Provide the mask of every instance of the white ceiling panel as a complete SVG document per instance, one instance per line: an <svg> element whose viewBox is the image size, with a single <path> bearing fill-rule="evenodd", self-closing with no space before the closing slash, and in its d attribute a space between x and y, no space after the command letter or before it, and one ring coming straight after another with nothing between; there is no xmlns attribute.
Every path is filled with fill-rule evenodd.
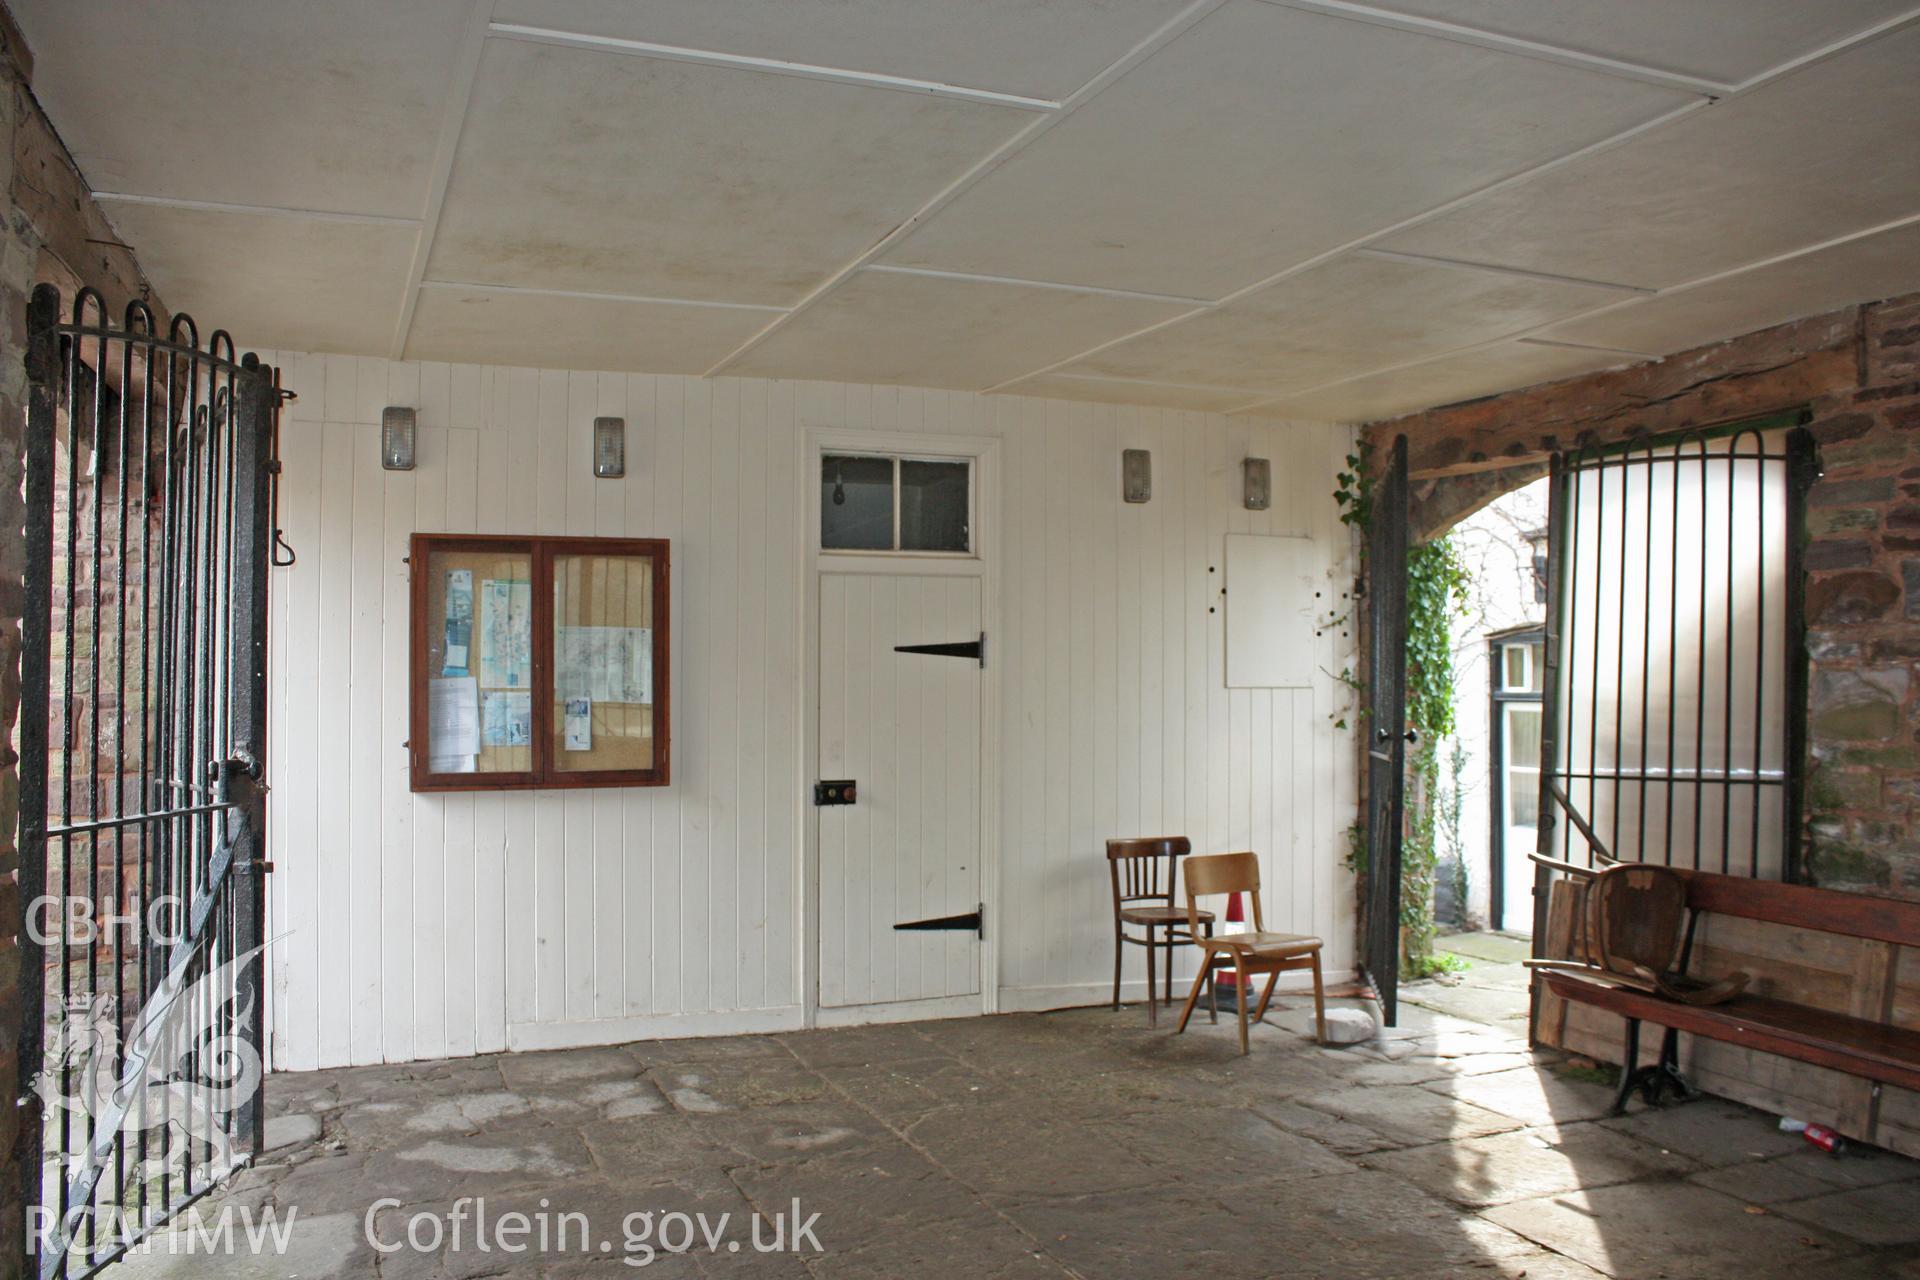
<svg viewBox="0 0 1920 1280"><path fill-rule="evenodd" d="M904 77L1031 97L1063 98L1099 73L1186 6L1187 0L877 0L655 0L640 6L630 0L499 0L493 16L499 22Z"/></svg>
<svg viewBox="0 0 1920 1280"><path fill-rule="evenodd" d="M1231 0L966 191L892 252L891 262L1186 296L1220 297L1279 269L1677 106L1688 96L1558 65L1391 29L1243 0Z"/></svg>
<svg viewBox="0 0 1920 1280"><path fill-rule="evenodd" d="M1224 307L1126 342L1067 368L1069 372L1173 382L1262 388L1278 391L1300 389L1516 333L1618 299L1618 292L1580 285L1354 255L1309 270Z"/></svg>
<svg viewBox="0 0 1920 1280"><path fill-rule="evenodd" d="M216 202L411 217L424 213L437 128L473 0L330 0L326 3L264 3L259 0L169 0L165 3L77 3L73 0L11 0L36 59L33 86L93 189Z"/></svg>
<svg viewBox="0 0 1920 1280"><path fill-rule="evenodd" d="M1179 314L1187 308L1178 304L1033 287L865 270L728 367L727 373L981 390L1116 337Z"/></svg>
<svg viewBox="0 0 1920 1280"><path fill-rule="evenodd" d="M697 300L790 305L898 224L1032 116L1027 112L903 92L516 41L492 40L484 52L429 268L431 279Z"/></svg>
<svg viewBox="0 0 1920 1280"><path fill-rule="evenodd" d="M1920 290L1920 223L1899 228L1697 286L1634 302L1619 309L1553 326L1539 335L1558 340L1667 354L1858 303Z"/></svg>
<svg viewBox="0 0 1920 1280"><path fill-rule="evenodd" d="M1665 288L1920 211L1920 25L1864 45L1600 153L1515 185L1380 242L1387 248Z"/></svg>
<svg viewBox="0 0 1920 1280"><path fill-rule="evenodd" d="M1256 407L1258 413L1337 422L1368 422L1634 362L1620 355L1514 342L1431 361L1284 398Z"/></svg>
<svg viewBox="0 0 1920 1280"><path fill-rule="evenodd" d="M204 335L219 327L231 332L243 350L253 347L356 353L383 350L398 317L416 233L410 228L109 202L102 204L120 237L133 247L160 299L172 310L191 312Z"/></svg>
<svg viewBox="0 0 1920 1280"><path fill-rule="evenodd" d="M1635 64L1646 68L1734 84L1910 9L1912 0L1604 0L1527 0L1386 0L1386 9Z"/></svg>
<svg viewBox="0 0 1920 1280"><path fill-rule="evenodd" d="M1209 387L1177 386L1056 374L1037 377L1006 388L1006 394L1212 412L1222 412L1245 405L1260 397L1260 392Z"/></svg>
<svg viewBox="0 0 1920 1280"><path fill-rule="evenodd" d="M405 358L569 369L701 374L774 318L772 313L748 309L560 297L506 291L429 287L420 294Z"/></svg>

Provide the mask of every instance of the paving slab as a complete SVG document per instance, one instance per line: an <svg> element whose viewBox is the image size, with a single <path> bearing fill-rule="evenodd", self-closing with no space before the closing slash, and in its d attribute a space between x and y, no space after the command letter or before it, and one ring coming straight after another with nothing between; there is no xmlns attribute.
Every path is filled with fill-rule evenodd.
<svg viewBox="0 0 1920 1280"><path fill-rule="evenodd" d="M294 1113L268 1117L264 1124L263 1150L269 1155L308 1145L320 1137L322 1126L319 1115Z"/></svg>
<svg viewBox="0 0 1920 1280"><path fill-rule="evenodd" d="M1608 1116L1613 1102L1613 1090L1597 1084L1564 1078L1545 1066L1527 1066L1503 1072L1459 1075L1426 1087L1533 1126L1563 1125Z"/></svg>
<svg viewBox="0 0 1920 1280"><path fill-rule="evenodd" d="M1346 1089L1300 1099L1303 1104L1380 1133L1394 1145L1409 1146L1484 1135L1520 1127L1522 1122L1418 1085Z"/></svg>
<svg viewBox="0 0 1920 1280"><path fill-rule="evenodd" d="M1692 1174L1691 1181L1749 1204L1765 1206L1792 1200L1803 1200L1830 1193L1832 1185L1807 1173L1801 1163L1788 1156L1769 1160L1749 1161Z"/></svg>
<svg viewBox="0 0 1920 1280"><path fill-rule="evenodd" d="M1249 1280L1277 1274L1276 1265L1291 1246L1287 1238L1263 1229L1258 1217L1246 1209L1246 1197L1236 1196L1231 1206L1218 1198L1186 1188L1153 1187L1073 1197L1052 1197L1008 1205L1006 1213L1040 1242L1046 1253L1079 1275L1107 1280L1161 1280L1173 1276L1204 1276L1232 1280Z"/></svg>
<svg viewBox="0 0 1920 1280"><path fill-rule="evenodd" d="M374 1275L377 1256L365 1238L360 1214L345 1213L296 1217L289 1232L286 1251L253 1256L245 1252L209 1256L198 1238L190 1239L186 1229L164 1232L145 1246L113 1265L108 1274L115 1280L197 1280L215 1274L228 1280L280 1280L293 1275L305 1280L331 1280Z"/></svg>
<svg viewBox="0 0 1920 1280"><path fill-rule="evenodd" d="M1920 1245L1920 1186L1910 1182L1894 1182L1873 1186L1856 1188L1774 1205L1776 1213L1873 1245Z"/></svg>
<svg viewBox="0 0 1920 1280"><path fill-rule="evenodd" d="M1233 1203L1265 1221L1298 1223L1279 1246L1268 1246L1268 1275L1331 1280L1365 1277L1413 1277L1482 1273L1522 1257L1539 1255L1541 1248L1516 1234L1414 1188L1383 1171L1366 1171L1298 1185L1274 1183L1235 1197Z"/></svg>
<svg viewBox="0 0 1920 1280"><path fill-rule="evenodd" d="M1482 1207L1538 1196L1629 1181L1679 1177L1698 1168L1691 1160L1591 1124L1574 1124L1562 1127L1528 1129L1370 1155L1364 1158L1368 1165L1391 1172L1433 1194L1464 1205Z"/></svg>
<svg viewBox="0 0 1920 1280"><path fill-rule="evenodd" d="M788 1056L784 1058L754 1058L720 1064L707 1062L656 1064L648 1068L648 1078L680 1109L692 1111L717 1111L823 1100L835 1092L817 1071Z"/></svg>
<svg viewBox="0 0 1920 1280"><path fill-rule="evenodd" d="M1525 1005L1512 998L1515 988L1464 984L1453 985L1430 982L1401 990L1401 1002L1457 1017L1499 1026L1510 1025L1524 1033L1526 1014Z"/></svg>
<svg viewBox="0 0 1920 1280"><path fill-rule="evenodd" d="M828 1280L900 1280L922 1277L926 1280L1059 1280L1073 1274L1041 1250L1034 1240L1015 1226L997 1218L990 1223L948 1222L929 1224L928 1228L903 1231L888 1239L848 1251L839 1251L808 1257L804 1274ZM767 1274L759 1259L700 1260L705 1275L725 1275L730 1264L757 1277Z"/></svg>
<svg viewBox="0 0 1920 1280"><path fill-rule="evenodd" d="M1396 1145L1394 1140L1371 1128L1291 1100L1282 1100L1256 1105L1253 1109L1282 1128L1310 1139L1331 1151L1350 1156L1392 1148Z"/></svg>
<svg viewBox="0 0 1920 1280"><path fill-rule="evenodd" d="M732 1180L755 1205L787 1207L795 1200L820 1217L816 1234L833 1253L859 1248L939 1223L986 1221L994 1217L979 1195L918 1151L897 1143L884 1148L843 1152L778 1164L743 1166L732 1171Z"/></svg>
<svg viewBox="0 0 1920 1280"><path fill-rule="evenodd" d="M1516 935L1488 932L1471 932L1445 935L1436 938L1434 946L1436 951L1450 953L1477 960L1515 965L1532 954L1531 939Z"/></svg>
<svg viewBox="0 0 1920 1280"><path fill-rule="evenodd" d="M635 1055L622 1049L612 1048L527 1053L507 1055L499 1060L499 1072L509 1088L524 1091L538 1091L555 1086L608 1078L634 1077L640 1074L642 1063Z"/></svg>
<svg viewBox="0 0 1920 1280"><path fill-rule="evenodd" d="M1799 1135L1780 1131L1775 1117L1734 1102L1702 1096L1686 1103L1631 1110L1627 1115L1599 1121L1606 1126L1657 1146L1681 1152L1705 1166L1722 1166L1806 1152L1807 1144Z"/></svg>
<svg viewBox="0 0 1920 1280"><path fill-rule="evenodd" d="M890 1063L921 1061L938 1054L935 1041L922 1034L917 1023L883 1023L866 1026L797 1032L775 1037L776 1041L799 1060L813 1067L856 1067Z"/></svg>
<svg viewBox="0 0 1920 1280"><path fill-rule="evenodd" d="M1851 1143L1838 1154L1830 1154L1802 1140L1803 1146L1782 1160L1809 1177L1836 1187L1873 1186L1888 1182L1920 1180L1920 1161L1857 1143Z"/></svg>
<svg viewBox="0 0 1920 1280"><path fill-rule="evenodd" d="M1118 1145L1150 1168L1165 1172L1185 1185L1225 1191L1273 1180L1297 1181L1355 1172L1359 1167L1308 1138L1289 1131L1253 1111L1236 1107L1190 1107L1177 1110L1159 1110L1110 1119L1098 1127Z"/></svg>
<svg viewBox="0 0 1920 1280"><path fill-rule="evenodd" d="M366 1160L365 1175L373 1187L406 1203L542 1184L589 1173L593 1166L586 1144L576 1131L545 1130L523 1136L491 1135L484 1142L462 1138L436 1137L375 1152Z"/></svg>
<svg viewBox="0 0 1920 1280"><path fill-rule="evenodd" d="M1845 1238L1771 1213L1753 1214L1738 1200L1689 1182L1631 1183L1513 1202L1486 1210L1486 1218L1543 1246L1613 1276L1691 1278L1802 1276L1817 1274L1827 1261L1850 1252Z"/></svg>
<svg viewBox="0 0 1920 1280"><path fill-rule="evenodd" d="M611 1180L643 1182L700 1169L725 1169L742 1158L690 1117L674 1111L594 1124L585 1128L582 1134L596 1169Z"/></svg>
<svg viewBox="0 0 1920 1280"><path fill-rule="evenodd" d="M1075 1120L1066 1120L1045 1109L1018 1104L958 1110L945 1110L928 1115L904 1133L910 1143L963 1183L990 1196L1009 1198L1083 1195L1167 1184L1173 1175L1150 1166L1117 1146L1110 1135Z"/></svg>
<svg viewBox="0 0 1920 1280"><path fill-rule="evenodd" d="M827 1065L818 1068L819 1075L841 1095L890 1123L907 1124L943 1107L1015 1100L1018 1092L1011 1084L952 1057L940 1057L851 1065Z"/></svg>

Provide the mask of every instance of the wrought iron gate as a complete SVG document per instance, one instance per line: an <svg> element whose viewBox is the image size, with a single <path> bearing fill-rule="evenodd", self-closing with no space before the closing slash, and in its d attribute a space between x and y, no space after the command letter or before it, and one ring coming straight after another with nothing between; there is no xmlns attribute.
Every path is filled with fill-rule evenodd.
<svg viewBox="0 0 1920 1280"><path fill-rule="evenodd" d="M1405 654L1408 493L1406 437L1397 437L1373 494L1366 572L1369 651L1368 710L1363 729L1367 745L1367 920L1364 964L1388 1026L1397 1021L1397 982L1399 969L1405 751Z"/></svg>
<svg viewBox="0 0 1920 1280"><path fill-rule="evenodd" d="M135 300L115 328L98 293L83 289L64 320L57 291L41 285L28 306L27 560L21 699L21 885L30 920L23 959L21 1069L39 1072L23 1101L24 1168L31 1266L40 1277L89 1276L213 1187L260 1149L263 1005L265 680L276 374L217 331L202 346L194 322L179 315L163 339L146 304Z"/></svg>
<svg viewBox="0 0 1920 1280"><path fill-rule="evenodd" d="M1804 498L1816 472L1811 438L1794 416L1557 456L1551 470L1544 708L1534 911L1534 955L1551 955L1549 904L1556 880L1620 861L1643 861L1759 878L1799 878L1801 779L1806 751L1807 674L1802 613Z"/></svg>

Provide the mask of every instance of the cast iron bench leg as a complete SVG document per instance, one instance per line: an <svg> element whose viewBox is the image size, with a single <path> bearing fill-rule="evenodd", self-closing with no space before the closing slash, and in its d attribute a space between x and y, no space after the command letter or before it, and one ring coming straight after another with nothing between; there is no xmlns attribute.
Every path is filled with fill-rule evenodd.
<svg viewBox="0 0 1920 1280"><path fill-rule="evenodd" d="M1638 1063L1640 1020L1633 1018L1625 1018L1625 1047L1620 1071L1618 1092L1611 1113L1616 1116L1625 1114L1629 1097L1640 1078Z"/></svg>
<svg viewBox="0 0 1920 1280"><path fill-rule="evenodd" d="M1640 1020L1627 1017L1623 1060L1612 1115L1625 1114L1629 1097L1637 1087L1649 1106L1658 1106L1670 1087L1681 1102L1695 1097L1695 1090L1685 1081L1678 1068L1678 1031L1666 1027L1658 1064L1642 1068L1638 1063Z"/></svg>

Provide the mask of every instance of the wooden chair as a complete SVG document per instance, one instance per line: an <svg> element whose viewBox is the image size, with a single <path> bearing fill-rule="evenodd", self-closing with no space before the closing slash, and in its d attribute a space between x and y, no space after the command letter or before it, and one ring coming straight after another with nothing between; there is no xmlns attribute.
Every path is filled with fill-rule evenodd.
<svg viewBox="0 0 1920 1280"><path fill-rule="evenodd" d="M1176 1034L1183 1033L1203 985L1215 969L1234 968L1240 997L1237 1002L1241 1053L1249 1053L1249 1022L1245 1000L1249 975L1264 973L1269 977L1253 1021L1263 1019L1280 973L1292 970L1311 969L1318 1043L1327 1041L1320 953L1323 941L1313 936L1266 932L1261 904L1259 863L1254 852L1238 852L1190 858L1184 866L1189 930L1196 933L1198 920L1204 915L1197 903L1201 897L1239 892L1250 895L1254 927L1251 932L1194 938L1207 957L1183 1008Z"/></svg>
<svg viewBox="0 0 1920 1280"><path fill-rule="evenodd" d="M1149 1023L1157 1026L1158 993L1155 984L1155 949L1165 950L1165 999L1171 1003L1173 951L1198 936L1200 928L1211 934L1214 915L1174 906L1179 859L1190 853L1190 841L1182 837L1111 839L1106 842L1114 909L1115 953L1113 1008L1119 1010L1124 945L1146 947ZM1144 926L1144 937L1127 933L1127 925Z"/></svg>

